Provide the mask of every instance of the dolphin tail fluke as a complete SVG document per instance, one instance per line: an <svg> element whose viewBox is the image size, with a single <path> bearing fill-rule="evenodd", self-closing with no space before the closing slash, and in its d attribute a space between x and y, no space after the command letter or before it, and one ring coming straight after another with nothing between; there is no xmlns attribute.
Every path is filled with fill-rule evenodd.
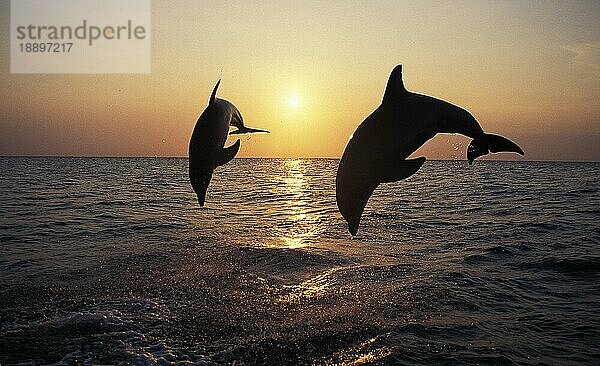
<svg viewBox="0 0 600 366"><path fill-rule="evenodd" d="M242 129L240 129L233 131L228 134L232 135L237 134L254 133L261 132L267 133L271 133L269 131L261 129L258 129L247 127L244 126Z"/></svg>
<svg viewBox="0 0 600 366"><path fill-rule="evenodd" d="M386 167L381 170L385 173L381 178L381 183L385 183L394 182L400 180L405 179L417 172L426 160L425 156L413 159L399 160L395 164Z"/></svg>
<svg viewBox="0 0 600 366"><path fill-rule="evenodd" d="M228 147L222 149L221 153L216 162L216 166L220 166L225 164L232 160L236 155L238 152L240 148L240 140L238 139L235 143Z"/></svg>
<svg viewBox="0 0 600 366"><path fill-rule="evenodd" d="M473 139L469 145L467 151L467 157L469 164L473 164L474 159L489 153L506 152L514 152L524 156L524 152L517 144L506 138L498 135L488 134L484 134L484 137Z"/></svg>

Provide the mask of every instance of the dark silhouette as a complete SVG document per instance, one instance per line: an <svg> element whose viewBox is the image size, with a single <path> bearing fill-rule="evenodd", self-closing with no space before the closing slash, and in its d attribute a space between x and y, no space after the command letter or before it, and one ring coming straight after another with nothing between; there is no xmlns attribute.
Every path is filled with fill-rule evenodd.
<svg viewBox="0 0 600 366"><path fill-rule="evenodd" d="M225 164L234 158L240 147L240 139L228 147L224 147L229 131L230 126L238 128L230 134L237 134L259 132L267 132L269 131L250 128L244 126L241 114L233 104L227 100L216 98L216 93L221 80L219 80L213 90L208 105L196 122L189 145L189 173L191 184L197 195L200 206L204 206L207 190L215 168Z"/></svg>
<svg viewBox="0 0 600 366"><path fill-rule="evenodd" d="M410 92L405 89L402 77L402 66L398 65L393 70L388 81L381 105L359 125L347 145L339 165L336 178L336 197L339 210L347 222L350 233L356 235L362 213L370 196L380 183L392 182L407 178L419 170L426 159L422 157L407 160L406 158L438 133L459 133L474 138L467 149L467 158L470 164L477 158L490 152L514 152L524 155L523 150L513 142L503 137L485 133L475 118L466 110L445 101L428 96Z"/></svg>

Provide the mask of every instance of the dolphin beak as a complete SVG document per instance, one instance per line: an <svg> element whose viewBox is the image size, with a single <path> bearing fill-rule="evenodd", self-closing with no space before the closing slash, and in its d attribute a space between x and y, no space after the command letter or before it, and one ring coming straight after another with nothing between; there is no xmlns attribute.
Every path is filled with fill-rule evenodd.
<svg viewBox="0 0 600 366"><path fill-rule="evenodd" d="M200 192L197 196L198 202L201 207L203 207L205 203L206 196L206 192Z"/></svg>
<svg viewBox="0 0 600 366"><path fill-rule="evenodd" d="M358 222L348 222L348 229L352 236L358 235L357 234L359 225Z"/></svg>
<svg viewBox="0 0 600 366"><path fill-rule="evenodd" d="M352 236L358 235L357 234L359 227L360 221L360 217L344 217L345 220L348 226L348 230Z"/></svg>

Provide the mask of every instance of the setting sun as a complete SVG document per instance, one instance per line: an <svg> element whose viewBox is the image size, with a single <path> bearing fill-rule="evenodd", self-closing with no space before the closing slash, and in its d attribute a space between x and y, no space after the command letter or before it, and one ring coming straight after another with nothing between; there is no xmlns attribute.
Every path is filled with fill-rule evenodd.
<svg viewBox="0 0 600 366"><path fill-rule="evenodd" d="M289 106L293 107L294 108L298 107L299 103L299 99L298 96L294 95L291 95L288 101Z"/></svg>

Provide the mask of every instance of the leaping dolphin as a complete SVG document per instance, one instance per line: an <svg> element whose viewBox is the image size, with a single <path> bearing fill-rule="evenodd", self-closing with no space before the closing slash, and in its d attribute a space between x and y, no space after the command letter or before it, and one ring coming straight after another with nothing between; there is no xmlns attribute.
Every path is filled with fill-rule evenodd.
<svg viewBox="0 0 600 366"><path fill-rule="evenodd" d="M219 79L214 88L210 97L209 104L199 117L195 125L189 144L189 173L191 184L197 196L200 206L205 205L206 193L215 168L225 164L234 158L240 147L240 141L238 138L235 143L228 147L224 147L229 131L230 126L238 128L232 134L260 132L267 132L269 131L250 128L244 126L240 111L230 102L215 96L221 80Z"/></svg>
<svg viewBox="0 0 600 366"><path fill-rule="evenodd" d="M425 161L425 157L405 159L426 142L438 133L459 133L473 138L467 150L467 159L471 165L476 158L491 152L514 152L524 155L523 150L517 145L504 137L485 133L475 118L466 110L443 100L407 91L403 83L402 74L402 65L397 65L390 74L381 105L360 124L348 142L338 168L336 179L336 198L338 207L347 224L351 235L357 235L360 219L369 198L380 183L392 182L407 178L418 171Z"/></svg>

